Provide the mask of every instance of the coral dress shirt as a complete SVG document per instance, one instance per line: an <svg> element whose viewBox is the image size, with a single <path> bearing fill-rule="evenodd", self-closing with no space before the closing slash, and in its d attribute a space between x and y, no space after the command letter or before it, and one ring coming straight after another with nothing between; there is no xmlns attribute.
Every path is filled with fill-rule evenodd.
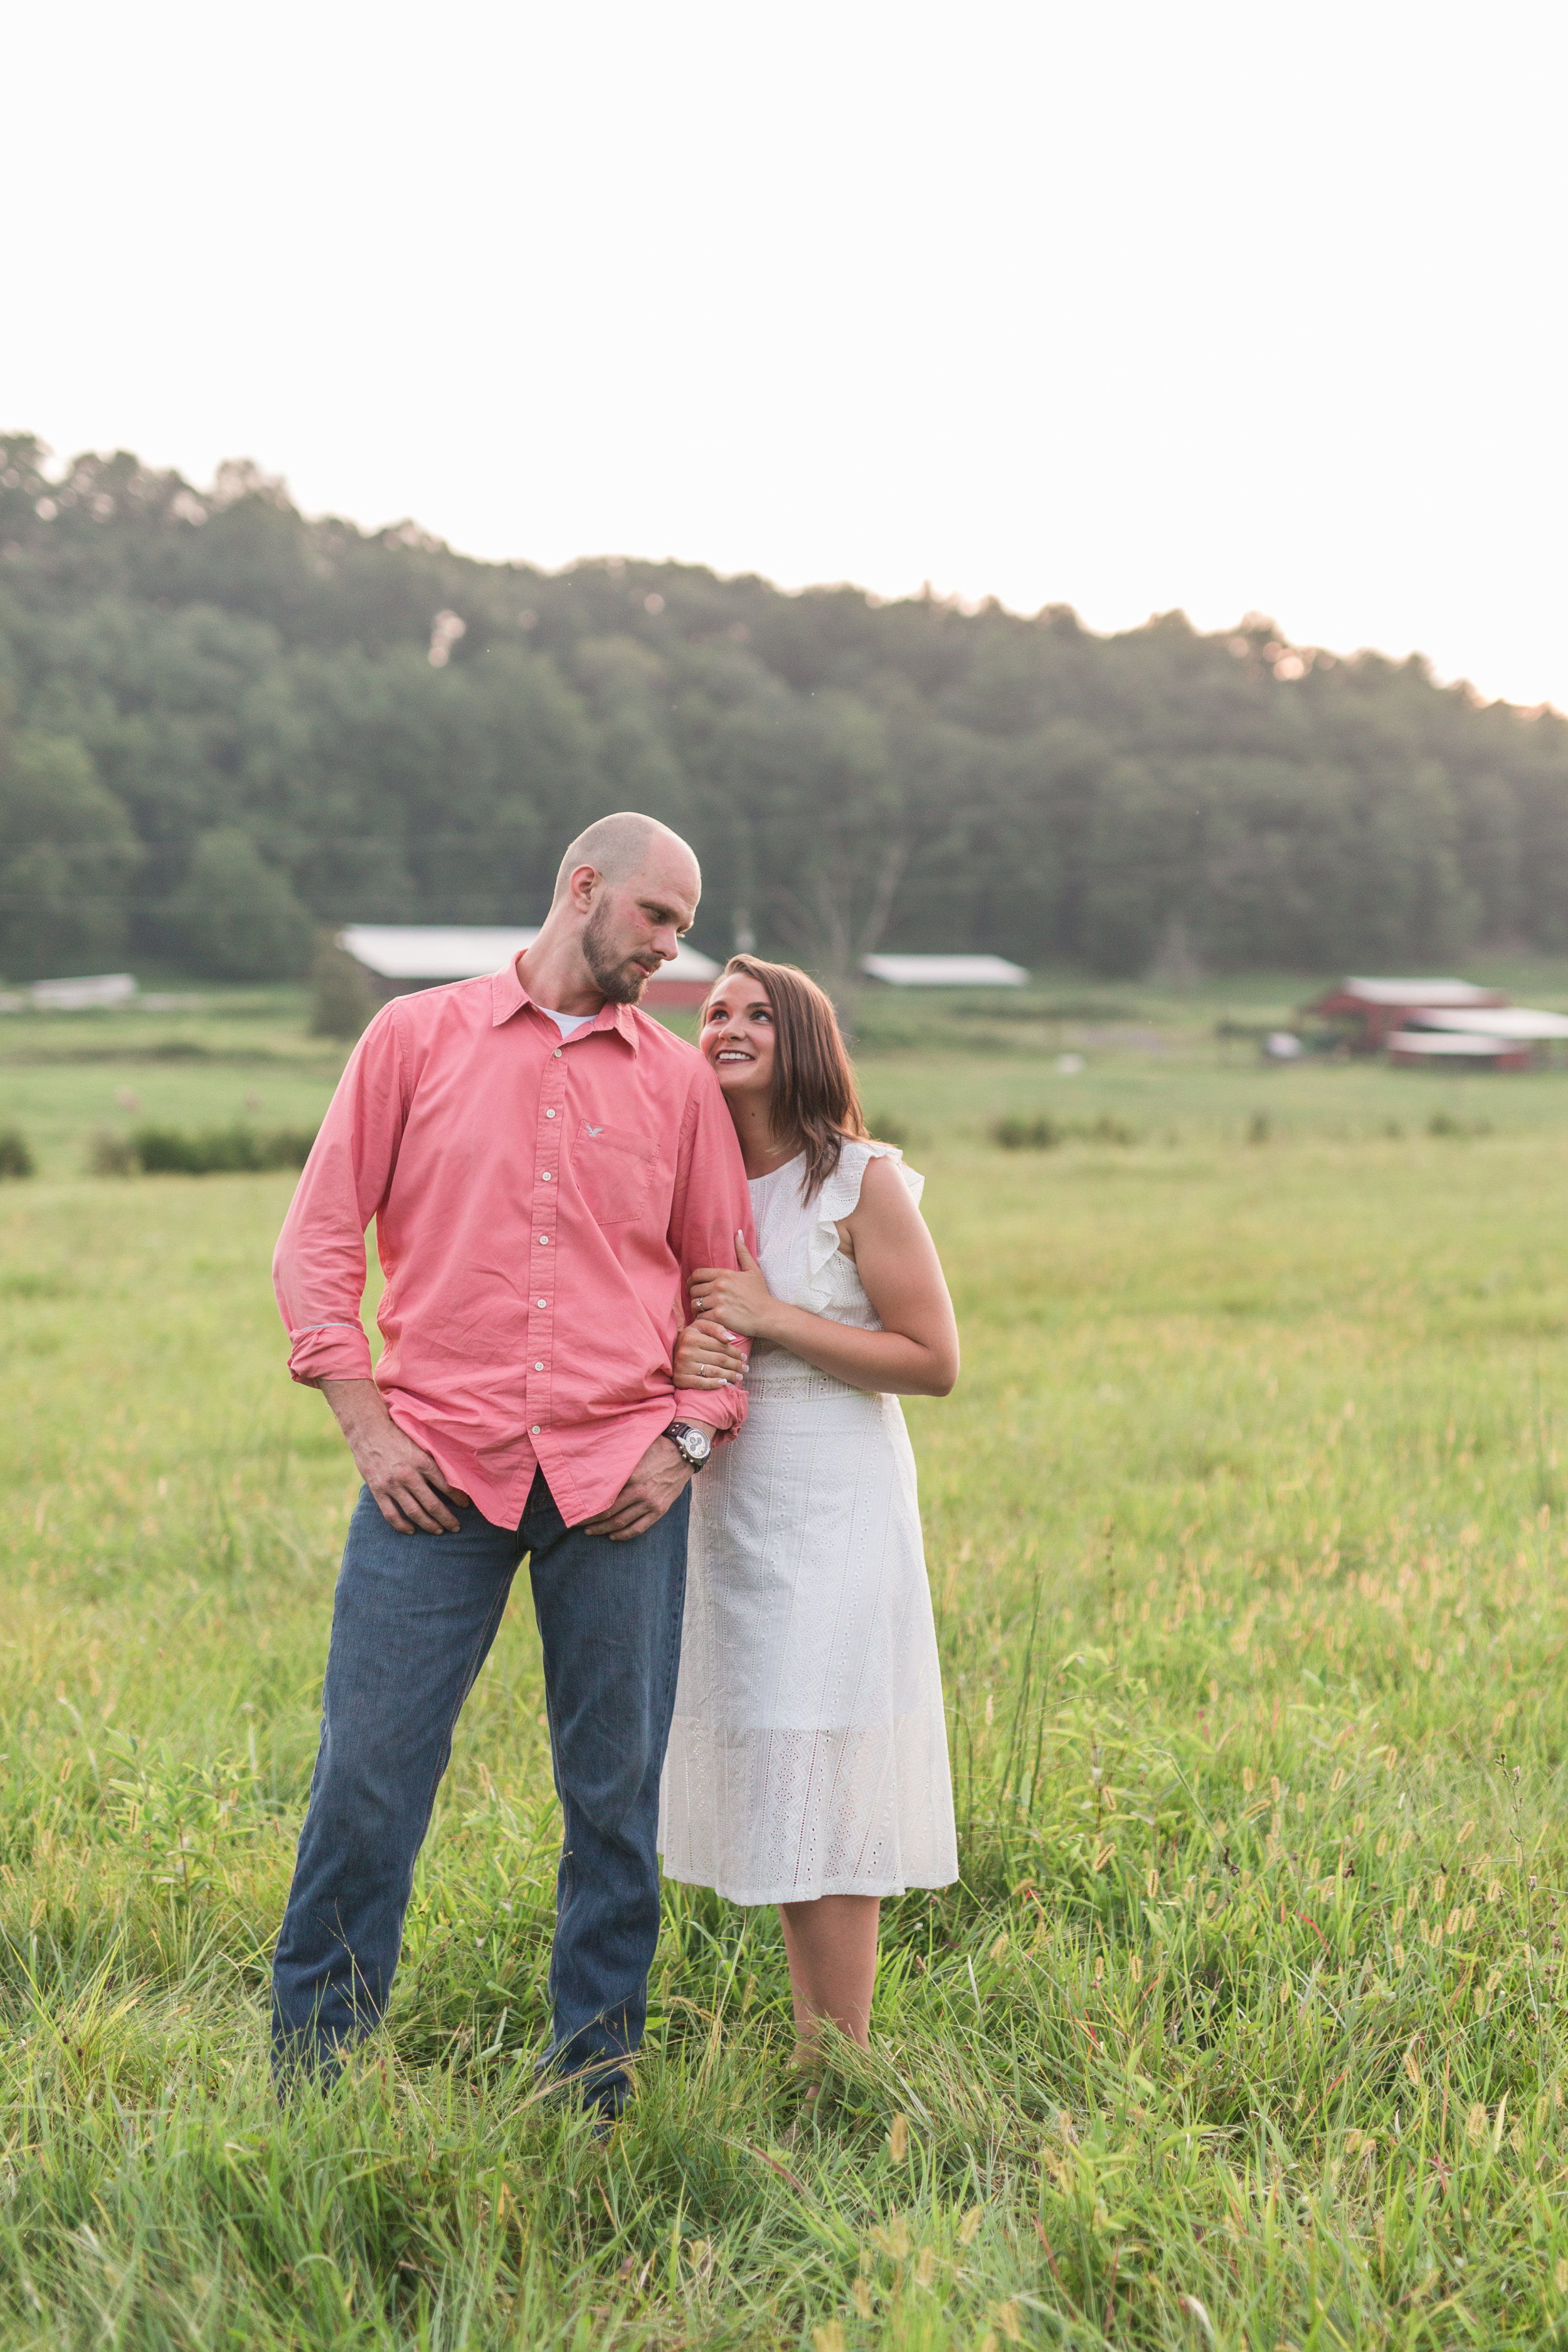
<svg viewBox="0 0 1568 2352"><path fill-rule="evenodd" d="M732 1433L745 1419L744 1392L684 1393L673 1390L671 1364L688 1278L698 1265L734 1266L736 1231L754 1241L744 1164L714 1072L697 1051L633 1007L608 1005L568 1040L527 995L514 964L493 975L395 999L373 1020L347 1065L289 1208L274 1256L274 1286L291 1342L290 1372L303 1383L374 1376L361 1311L366 1272L364 1233L373 1217L385 1287L375 1317L384 1345L374 1374L395 1420L495 1525L518 1525L538 1465L567 1524L578 1524L609 1506L647 1446L676 1416Z"/></svg>

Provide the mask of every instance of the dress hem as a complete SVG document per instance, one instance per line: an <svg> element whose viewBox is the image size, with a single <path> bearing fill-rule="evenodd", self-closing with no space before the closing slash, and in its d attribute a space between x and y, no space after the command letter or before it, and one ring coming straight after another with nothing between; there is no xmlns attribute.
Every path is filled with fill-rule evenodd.
<svg viewBox="0 0 1568 2352"><path fill-rule="evenodd" d="M826 1896L858 1895L884 1899L897 1898L910 1892L933 1892L958 1883L958 1874L943 1878L917 1878L870 1883L853 1879L833 1880L804 1889L797 1885L786 1888L738 1892L706 1876L673 1870L661 1862L662 1875L674 1883L709 1888L726 1900L744 1907L818 1900Z"/></svg>

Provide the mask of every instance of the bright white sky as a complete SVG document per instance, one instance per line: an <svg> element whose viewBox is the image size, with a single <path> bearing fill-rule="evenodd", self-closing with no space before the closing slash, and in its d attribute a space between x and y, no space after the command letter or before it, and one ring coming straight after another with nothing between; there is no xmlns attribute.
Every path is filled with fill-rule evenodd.
<svg viewBox="0 0 1568 2352"><path fill-rule="evenodd" d="M375 525L411 515L465 551L560 565L584 552L678 557L797 584L846 578L892 595L921 584L1027 610L1065 600L1102 630L1180 604L1205 628L1263 609L1299 641L1426 653L1490 693L1568 707L1568 400L1563 390L1567 13L1559 0L1327 0L1291 8L1227 0L57 0L12 19L5 39L0 424L37 432L60 454L124 446L204 483L223 457L247 456L286 478L300 505Z"/></svg>

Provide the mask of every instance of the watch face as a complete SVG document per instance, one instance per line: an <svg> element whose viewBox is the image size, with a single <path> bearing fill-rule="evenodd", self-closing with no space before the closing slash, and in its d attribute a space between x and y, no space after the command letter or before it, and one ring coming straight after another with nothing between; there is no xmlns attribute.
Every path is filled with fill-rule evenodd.
<svg viewBox="0 0 1568 2352"><path fill-rule="evenodd" d="M681 1424L679 1441L680 1449L691 1462L705 1461L711 1450L711 1440L706 1432L688 1424Z"/></svg>

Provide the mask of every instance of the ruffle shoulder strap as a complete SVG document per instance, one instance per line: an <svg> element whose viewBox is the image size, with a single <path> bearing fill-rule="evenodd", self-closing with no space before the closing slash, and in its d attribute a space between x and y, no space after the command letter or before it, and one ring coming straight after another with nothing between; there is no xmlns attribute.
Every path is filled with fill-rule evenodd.
<svg viewBox="0 0 1568 2352"><path fill-rule="evenodd" d="M858 1205L866 1169L873 1159L885 1158L894 1160L917 1206L923 1192L924 1176L904 1165L901 1150L891 1146L847 1139L842 1146L837 1169L822 1188L814 1205L814 1220L808 1239L806 1276L795 1303L802 1307L821 1313L828 1300L827 1267L840 1248L837 1222L850 1215Z"/></svg>

